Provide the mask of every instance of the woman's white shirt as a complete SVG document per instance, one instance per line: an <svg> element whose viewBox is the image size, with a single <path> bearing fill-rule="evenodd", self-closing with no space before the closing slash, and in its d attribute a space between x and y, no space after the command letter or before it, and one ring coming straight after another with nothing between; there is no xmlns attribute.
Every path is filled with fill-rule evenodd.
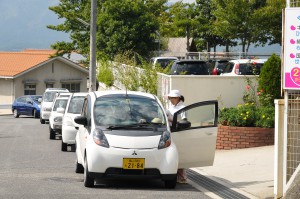
<svg viewBox="0 0 300 199"><path fill-rule="evenodd" d="M168 119L172 121L174 113L181 109L185 107L185 106L181 100L180 102L175 105L171 104L170 108L166 111L168 118ZM177 118L177 120L183 119L187 117L186 116L185 112L184 112L180 114L180 118Z"/></svg>

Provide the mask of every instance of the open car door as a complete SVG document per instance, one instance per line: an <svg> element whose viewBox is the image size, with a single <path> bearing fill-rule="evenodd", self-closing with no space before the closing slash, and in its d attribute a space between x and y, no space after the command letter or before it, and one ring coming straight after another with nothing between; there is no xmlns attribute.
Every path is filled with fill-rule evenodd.
<svg viewBox="0 0 300 199"><path fill-rule="evenodd" d="M189 168L196 167L209 166L213 165L214 158L215 154L217 134L218 114L218 102L215 100L211 101L207 101L195 103L185 107L174 114L173 121L171 128L172 134L172 138L175 143L178 150L179 156L179 163L178 168ZM179 120L177 119L180 118L180 114L185 114L186 118L187 119Z"/></svg>

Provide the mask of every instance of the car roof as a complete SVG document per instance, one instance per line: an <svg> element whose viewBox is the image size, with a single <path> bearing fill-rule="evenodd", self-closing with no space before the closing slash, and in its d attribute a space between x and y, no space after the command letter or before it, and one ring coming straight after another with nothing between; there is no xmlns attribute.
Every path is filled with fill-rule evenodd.
<svg viewBox="0 0 300 199"><path fill-rule="evenodd" d="M47 88L45 91L45 92L50 91L70 91L68 89L64 88Z"/></svg>
<svg viewBox="0 0 300 199"><path fill-rule="evenodd" d="M197 62L206 63L206 61L200 60L186 59L182 59L184 60L178 60L174 62L178 63L191 62Z"/></svg>
<svg viewBox="0 0 300 199"><path fill-rule="evenodd" d="M77 93L73 93L72 96L87 96L88 92L75 92Z"/></svg>
<svg viewBox="0 0 300 199"><path fill-rule="evenodd" d="M103 96L107 95L122 94L126 94L126 93L128 94L137 95L145 97L149 97L150 98L155 99L155 96L153 94L145 93L146 92L133 91L117 90L110 90L106 91L96 91L92 92L96 95L97 98Z"/></svg>

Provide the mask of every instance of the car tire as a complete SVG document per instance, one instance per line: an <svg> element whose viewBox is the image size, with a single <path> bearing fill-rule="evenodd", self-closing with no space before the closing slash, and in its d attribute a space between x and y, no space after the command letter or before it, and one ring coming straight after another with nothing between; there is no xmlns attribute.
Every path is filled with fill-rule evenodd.
<svg viewBox="0 0 300 199"><path fill-rule="evenodd" d="M84 165L85 163L84 172L84 186L86 187L90 187L90 188L94 187L94 178L92 178L89 174L87 160L85 156L85 158Z"/></svg>
<svg viewBox="0 0 300 199"><path fill-rule="evenodd" d="M34 108L33 113L34 118L38 118L37 110L35 109Z"/></svg>
<svg viewBox="0 0 300 199"><path fill-rule="evenodd" d="M13 116L16 118L20 117L19 116L17 109L14 109L13 112Z"/></svg>
<svg viewBox="0 0 300 199"><path fill-rule="evenodd" d="M45 124L45 119L44 121L41 117L40 119L40 123L43 124Z"/></svg>
<svg viewBox="0 0 300 199"><path fill-rule="evenodd" d="M49 131L50 137L49 135L50 140L56 139L55 138L55 132L51 127L49 124Z"/></svg>
<svg viewBox="0 0 300 199"><path fill-rule="evenodd" d="M84 168L81 163L80 165L78 162L78 160L76 160L76 164L75 173L84 173Z"/></svg>
<svg viewBox="0 0 300 199"><path fill-rule="evenodd" d="M165 185L165 188L172 189L174 189L176 186L177 182L177 178L173 178L175 179L169 180L164 181Z"/></svg>
<svg viewBox="0 0 300 199"><path fill-rule="evenodd" d="M67 151L67 143L64 143L62 139L61 144L61 151Z"/></svg>

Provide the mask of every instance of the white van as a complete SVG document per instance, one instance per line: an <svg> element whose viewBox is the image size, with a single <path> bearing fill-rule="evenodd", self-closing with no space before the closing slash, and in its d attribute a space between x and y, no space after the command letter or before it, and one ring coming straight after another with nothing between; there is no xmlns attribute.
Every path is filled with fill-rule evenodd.
<svg viewBox="0 0 300 199"><path fill-rule="evenodd" d="M69 93L69 90L64 88L47 88L44 93L42 99L40 113L40 122L41 124L45 124L46 123L44 122L49 120L49 118L52 107L53 102L55 97L57 93Z"/></svg>

